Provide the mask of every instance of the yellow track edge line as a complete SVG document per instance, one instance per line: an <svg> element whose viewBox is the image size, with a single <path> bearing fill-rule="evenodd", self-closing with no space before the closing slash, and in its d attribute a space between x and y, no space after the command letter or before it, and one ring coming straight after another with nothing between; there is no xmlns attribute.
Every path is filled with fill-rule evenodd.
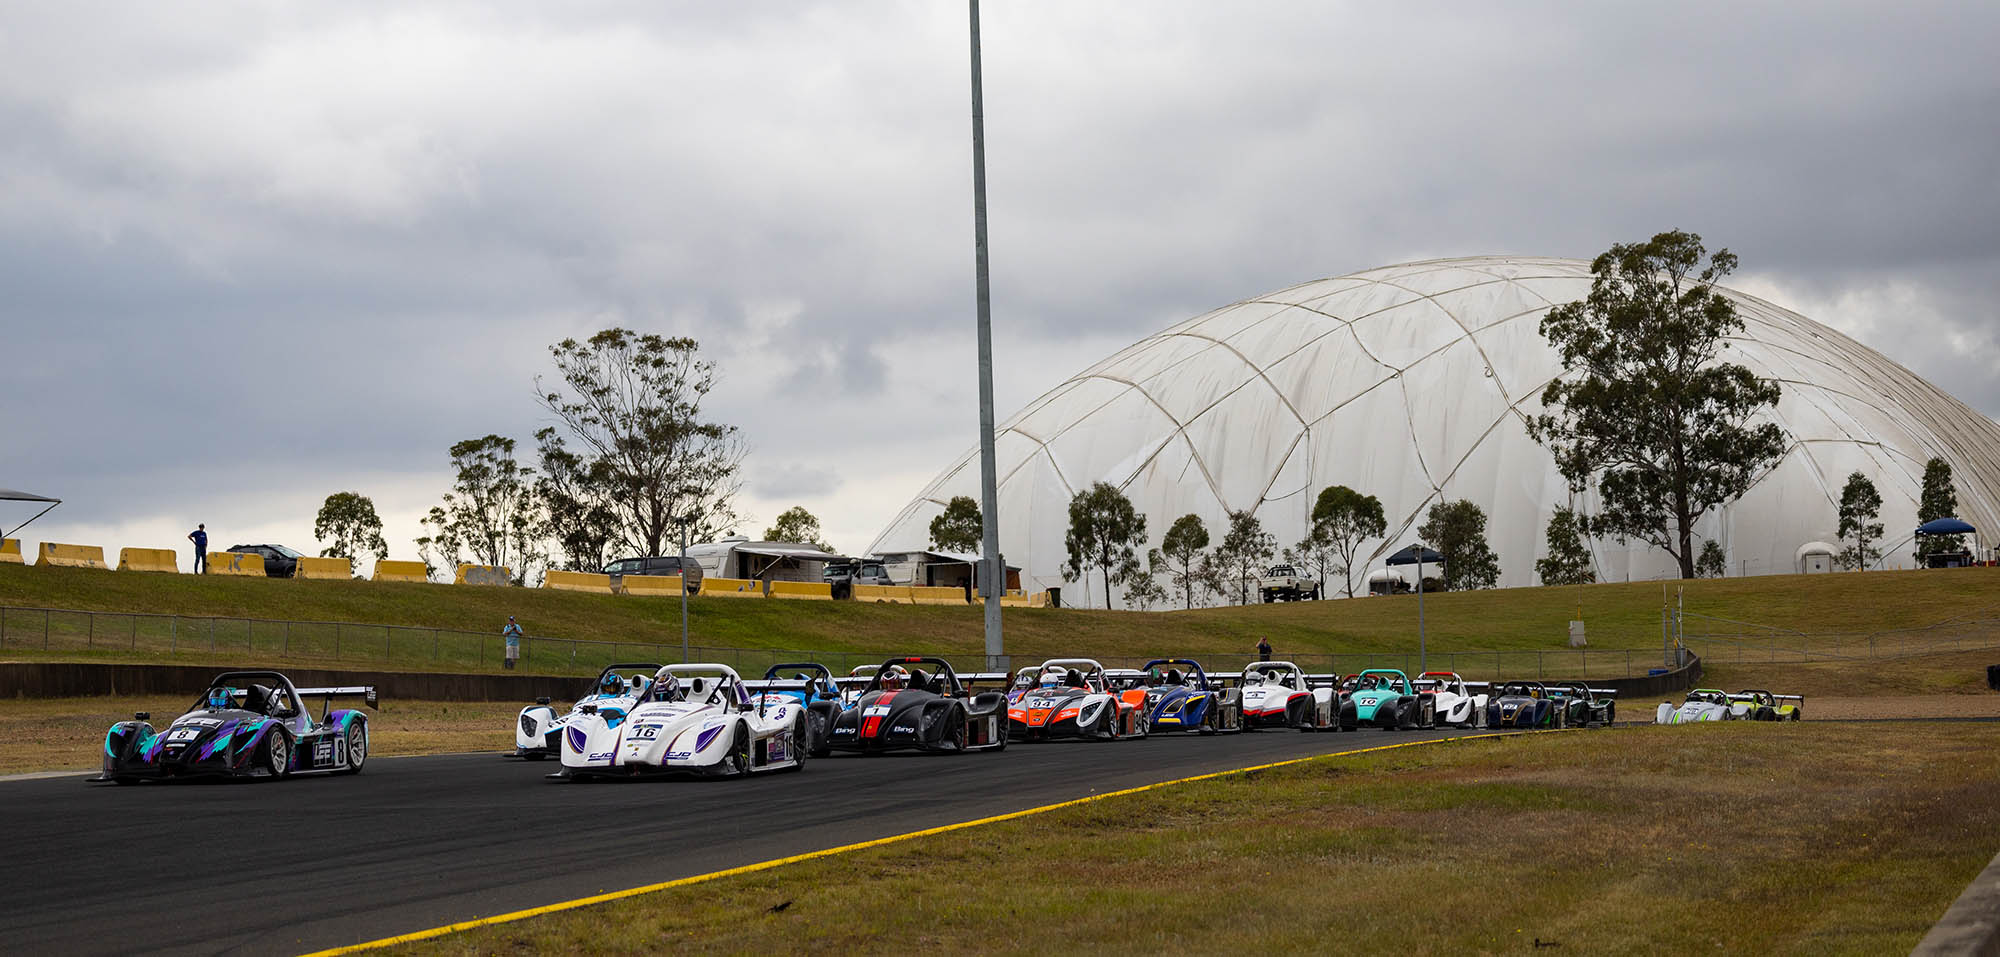
<svg viewBox="0 0 2000 957"><path fill-rule="evenodd" d="M331 957L419 941L486 926L496 925L724 878L766 870L790 864L1046 813L1050 811L1172 786L1294 765L1313 761L1418 746L1538 733L1549 731L1508 731L1406 742L1315 755L1174 779L887 837L874 839L687 877L569 900L375 940L311 952L301 957Z"/></svg>

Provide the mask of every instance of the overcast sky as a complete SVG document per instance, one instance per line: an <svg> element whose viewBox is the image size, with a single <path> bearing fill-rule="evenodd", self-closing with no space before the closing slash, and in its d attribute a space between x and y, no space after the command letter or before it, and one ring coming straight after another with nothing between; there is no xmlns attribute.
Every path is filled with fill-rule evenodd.
<svg viewBox="0 0 2000 957"><path fill-rule="evenodd" d="M315 554L311 519L327 493L350 488L375 498L395 557L413 558L418 516L448 490L447 447L494 431L524 442L547 421L532 399L552 342L614 325L698 338L723 375L710 410L747 436L747 534L796 503L821 516L834 546L858 551L931 477L976 440L966 17L959 3L398 3L7 4L0 18L0 484L66 499L23 539L183 548L185 531L206 521L217 546L273 540ZM993 2L983 24L997 390L1002 417L1101 357L1172 322L1279 286L1413 259L1482 254L1590 257L1610 244L1684 227L1743 257L1735 285L1847 331L1992 416L2000 410L2000 27L2000 4L1446 4ZM33 512L0 505L7 528Z"/></svg>

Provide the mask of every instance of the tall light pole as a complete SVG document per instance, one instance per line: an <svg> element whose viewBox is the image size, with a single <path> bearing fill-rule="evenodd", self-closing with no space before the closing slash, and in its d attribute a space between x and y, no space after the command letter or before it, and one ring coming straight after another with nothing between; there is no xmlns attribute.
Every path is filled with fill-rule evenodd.
<svg viewBox="0 0 2000 957"><path fill-rule="evenodd" d="M1005 670L1000 599L1005 589L1005 564L999 550L994 412L984 148L982 76L979 30L979 0L969 0L973 179L974 196L980 441L982 511L982 560L987 572L980 588L984 599L985 645L988 671Z"/></svg>

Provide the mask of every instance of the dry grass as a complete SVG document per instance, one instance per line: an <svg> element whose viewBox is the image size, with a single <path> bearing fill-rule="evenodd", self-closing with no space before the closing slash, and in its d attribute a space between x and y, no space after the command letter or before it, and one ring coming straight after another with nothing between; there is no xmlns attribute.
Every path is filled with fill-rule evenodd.
<svg viewBox="0 0 2000 957"><path fill-rule="evenodd" d="M1732 689L1760 687L1780 693L1822 697L1864 697L1922 695L1972 695L1997 696L1986 684L1986 666L2000 663L2000 647L1897 657L1768 664L1705 661L1702 685Z"/></svg>
<svg viewBox="0 0 2000 957"><path fill-rule="evenodd" d="M1905 953L1992 855L2000 828L2000 726L1815 724L1639 729L1469 741L1332 760L1121 797L1032 817L456 934L401 948L427 954L719 952L845 953L893 940L901 950L1022 954L1083 948L1123 953L1268 948L1285 951L1390 950L1413 953L1528 951L1553 940L1567 953L1715 952Z"/></svg>
<svg viewBox="0 0 2000 957"><path fill-rule="evenodd" d="M130 719L134 711L150 711L157 728L186 711L193 701L193 695L0 700L0 774L58 770L93 770L101 765L101 748L106 730L115 722ZM385 701L383 710L369 712L372 753L379 755L510 749L513 745L512 728L520 703Z"/></svg>

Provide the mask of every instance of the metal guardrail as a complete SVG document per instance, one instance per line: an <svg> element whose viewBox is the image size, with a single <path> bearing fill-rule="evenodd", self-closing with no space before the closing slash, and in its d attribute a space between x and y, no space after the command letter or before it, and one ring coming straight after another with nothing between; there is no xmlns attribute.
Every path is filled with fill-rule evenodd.
<svg viewBox="0 0 2000 957"><path fill-rule="evenodd" d="M367 623L94 611L0 606L0 648L49 651L240 654L318 662L346 662L390 669L400 662L435 670L448 667L479 671L498 670L505 647L499 634L453 629ZM1607 678L1645 675L1662 665L1658 649L1578 649L1549 650L1435 651L1427 655L1371 653L1273 653L1310 671L1349 673L1372 668L1395 668L1414 674L1421 670L1456 671L1474 678ZM530 635L521 640L521 669L561 672L592 671L614 661L680 661L680 642L622 642ZM689 659L720 662L759 674L772 663L814 660L842 673L856 666L879 664L892 653L932 651L924 648L849 651L692 646ZM1155 657L1194 654L1218 674L1241 670L1255 655L1163 649L1159 655L1099 657L1107 667L1136 667ZM982 654L944 655L958 669L969 672L986 670Z"/></svg>

